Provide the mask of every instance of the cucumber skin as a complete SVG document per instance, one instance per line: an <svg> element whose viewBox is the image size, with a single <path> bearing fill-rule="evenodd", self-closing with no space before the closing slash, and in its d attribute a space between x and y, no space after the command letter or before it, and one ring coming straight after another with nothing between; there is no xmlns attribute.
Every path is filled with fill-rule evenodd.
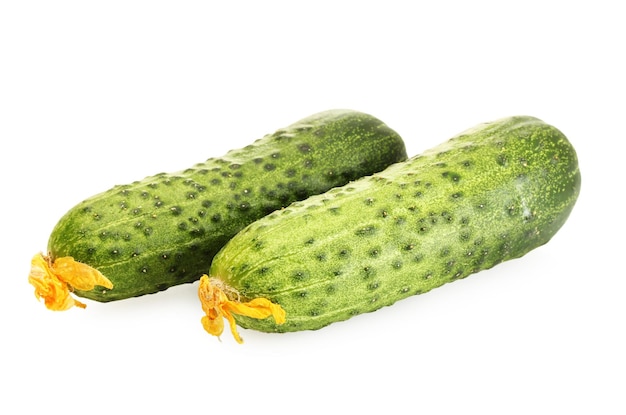
<svg viewBox="0 0 626 415"><path fill-rule="evenodd" d="M258 320L243 316L234 316L241 327L267 332L282 332L317 329L362 313L373 311L407 297L422 293L511 259L517 258L548 242L566 221L578 197L581 179L575 150L559 130L533 117L518 116L480 125L407 161L393 165L381 172L295 203L248 226L228 243L214 259L210 273L238 291L243 301L258 297L264 297L282 306L286 313L286 323L277 326L271 318Z"/></svg>
<svg viewBox="0 0 626 415"><path fill-rule="evenodd" d="M119 185L79 203L61 218L50 235L48 249L51 259L67 256L96 268L114 284L112 291L98 287L90 291L74 291L79 296L103 302L128 298L161 291L178 284L194 282L208 271L212 258L227 241L246 225L263 216L290 203L383 169L389 165L407 158L404 142L397 133L373 116L352 110L331 110L312 115L262 138L241 149L230 151L221 158L212 158L189 169L171 174L161 173L127 185Z"/></svg>

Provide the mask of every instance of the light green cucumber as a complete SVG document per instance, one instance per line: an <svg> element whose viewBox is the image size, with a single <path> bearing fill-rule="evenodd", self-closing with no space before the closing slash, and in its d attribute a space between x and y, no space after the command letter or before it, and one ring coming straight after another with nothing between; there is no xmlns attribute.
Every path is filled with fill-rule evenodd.
<svg viewBox="0 0 626 415"><path fill-rule="evenodd" d="M213 260L209 276L227 288L226 293L238 293L240 303L262 297L283 308L286 318L284 324L277 324L273 318L256 319L235 314L235 321L242 327L268 332L282 332L317 329L362 313L373 311L415 294L419 294L525 254L549 241L566 221L577 199L581 182L576 153L569 141L559 130L533 117L517 116L479 125L405 162L395 164L381 172L293 204L253 223L228 242Z"/></svg>
<svg viewBox="0 0 626 415"><path fill-rule="evenodd" d="M405 146L399 135L377 118L360 112L348 110L332 110L312 115L240 149L231 151L219 158L213 158L180 172L158 174L127 185L120 185L81 202L62 217L51 233L48 246L50 260L68 256L99 271L114 284L112 290L100 287L85 291L75 290L77 295L99 301L117 300L157 292L178 284L193 282L208 270L213 257L224 244L247 224L291 203L383 169L395 162L406 160Z"/></svg>

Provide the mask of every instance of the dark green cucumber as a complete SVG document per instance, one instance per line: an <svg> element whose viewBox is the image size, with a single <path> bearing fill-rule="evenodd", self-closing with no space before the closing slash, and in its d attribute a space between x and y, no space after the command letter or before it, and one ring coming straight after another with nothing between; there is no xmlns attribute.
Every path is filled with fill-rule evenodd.
<svg viewBox="0 0 626 415"><path fill-rule="evenodd" d="M406 160L406 151L402 139L380 120L370 115L350 110L332 110L313 115L263 138L244 148L230 151L221 158L213 158L180 172L169 174L161 173L127 185L121 185L81 202L60 219L49 238L48 251L51 259L69 256L98 270L113 283L113 289L97 288L89 291L76 291L77 295L100 301L117 300L157 292L178 284L196 281L209 267L214 254L234 235L249 223L293 202L380 170L395 162Z"/></svg>
<svg viewBox="0 0 626 415"><path fill-rule="evenodd" d="M549 241L567 219L578 197L581 179L575 150L559 130L533 117L517 116L479 125L422 154L392 166L381 172L293 204L251 224L231 240L214 259L209 276L229 287L227 292L238 292L241 302L262 297L282 307L287 320L279 326L272 318L258 319L235 315L236 322L243 327L269 332L281 332L314 329L392 304L406 297L422 293L525 254Z"/></svg>

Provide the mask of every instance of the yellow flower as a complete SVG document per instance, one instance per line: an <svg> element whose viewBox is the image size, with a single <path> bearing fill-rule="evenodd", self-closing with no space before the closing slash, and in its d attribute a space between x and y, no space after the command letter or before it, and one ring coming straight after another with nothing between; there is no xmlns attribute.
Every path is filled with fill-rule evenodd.
<svg viewBox="0 0 626 415"><path fill-rule="evenodd" d="M35 288L35 295L38 300L43 298L45 304L48 309L57 311L66 310L74 306L85 308L85 304L73 298L69 293L75 289L88 291L93 289L97 285L111 289L114 285L97 270L83 263L77 262L71 257L62 257L52 261L49 257L42 254L36 254L31 261L31 269L28 280Z"/></svg>
<svg viewBox="0 0 626 415"><path fill-rule="evenodd" d="M207 332L218 337L223 333L224 327L223 317L228 321L231 332L238 343L244 343L237 331L236 323L232 313L258 319L262 319L273 316L277 324L284 324L286 314L280 305L275 304L264 298L257 298L245 303L241 303L236 292L216 278L210 278L205 274L200 280L198 293L205 316L202 317L202 325ZM229 295L237 298L234 300L229 299Z"/></svg>

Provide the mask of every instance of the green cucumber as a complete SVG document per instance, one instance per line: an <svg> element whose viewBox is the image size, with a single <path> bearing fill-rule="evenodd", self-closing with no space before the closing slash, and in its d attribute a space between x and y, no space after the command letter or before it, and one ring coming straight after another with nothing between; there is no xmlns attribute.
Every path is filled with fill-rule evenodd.
<svg viewBox="0 0 626 415"><path fill-rule="evenodd" d="M219 158L212 158L183 171L169 174L161 173L127 185L119 185L79 203L60 219L50 235L48 246L50 264L60 257L70 257L97 270L112 283L113 289L98 286L89 290L75 290L76 295L103 302L122 299L161 291L175 285L197 281L208 269L213 257L224 244L247 224L289 204L383 169L389 165L407 158L405 146L399 135L378 119L370 115L350 110L332 110L313 115L264 137L241 149L231 151Z"/></svg>
<svg viewBox="0 0 626 415"><path fill-rule="evenodd" d="M397 301L432 289L521 256L549 241L566 221L578 197L581 181L576 152L568 140L559 130L533 117L517 116L479 125L422 154L391 166L381 172L295 203L251 224L229 241L214 258L205 283L222 288L231 303L242 303L255 299L264 299L285 310L278 325L274 318L253 318L233 312L235 322L242 327L267 332L284 332L315 329L393 304Z"/></svg>

